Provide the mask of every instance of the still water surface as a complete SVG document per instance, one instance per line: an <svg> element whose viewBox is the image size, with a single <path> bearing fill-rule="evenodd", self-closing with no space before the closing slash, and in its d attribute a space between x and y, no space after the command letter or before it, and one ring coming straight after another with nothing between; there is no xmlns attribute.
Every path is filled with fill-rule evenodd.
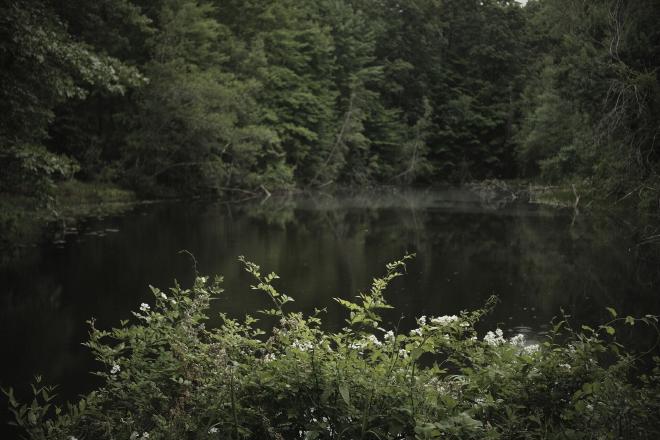
<svg viewBox="0 0 660 440"><path fill-rule="evenodd" d="M343 315L331 298L352 296L369 286L371 278L383 272L384 264L410 251L417 254L406 276L395 281L387 296L396 308L387 318L406 327L412 325L412 316L452 314L481 306L491 294L499 295L501 303L485 325L492 328L497 325L510 332L527 332L531 338L540 338L550 319L564 309L582 322L603 318L604 306L612 306L624 314L660 313L657 289L660 278L657 260L648 259L637 244L638 238L624 226L610 219L575 216L571 212L519 202L484 198L468 190L390 191L337 196L314 194L237 204L214 202L178 202L139 207L120 217L89 220L63 232L55 242L33 248L0 268L1 299L0 330L5 353L10 355L0 363L1 386L25 384L38 372L51 383L62 384L62 396L69 398L88 390L95 382L86 372L95 367L82 343L87 337L86 320L95 316L101 328L115 325L143 302L151 302L148 284L167 288L175 278L188 286L193 274L190 257L180 253L184 248L196 256L199 273L224 275L226 292L213 308L237 316L269 305L249 288L250 280L236 260L240 254L281 276L277 287L296 299L293 307L308 311L326 306L328 327L341 326Z"/></svg>

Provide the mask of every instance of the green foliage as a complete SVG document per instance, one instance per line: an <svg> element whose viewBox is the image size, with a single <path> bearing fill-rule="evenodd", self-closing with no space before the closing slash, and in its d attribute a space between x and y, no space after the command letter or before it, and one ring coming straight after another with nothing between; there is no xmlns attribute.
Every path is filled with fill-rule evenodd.
<svg viewBox="0 0 660 440"><path fill-rule="evenodd" d="M293 169L299 181L308 182L312 177L332 171L323 166L323 158L329 156L332 146L332 128L335 123L333 108L336 92L332 79L333 69L333 42L328 29L321 25L311 6L304 2L288 1L276 1L265 6L259 17L257 40L261 42L264 53L265 64L258 72L257 78L264 84L259 99L266 111L265 122L276 131L286 156L286 161Z"/></svg>
<svg viewBox="0 0 660 440"><path fill-rule="evenodd" d="M71 178L78 169L78 164L73 160L65 156L56 155L48 151L42 145L20 144L4 147L0 152L0 161L3 171L0 177L0 192L10 192L29 196L44 197L48 195L54 187L54 180Z"/></svg>
<svg viewBox="0 0 660 440"><path fill-rule="evenodd" d="M660 359L650 352L635 354L624 349L616 339L618 332L642 326L657 332L658 317L619 317L614 309L608 309L611 319L602 325L574 330L566 317L555 322L546 341L529 345L520 334L507 340L499 329L480 338L474 325L496 305L493 298L483 309L454 316L418 317L416 328L406 333L397 328L385 328L380 311L390 307L383 295L387 286L405 270L407 257L388 265L385 276L374 279L372 287L354 300L336 299L348 312L345 328L334 332L323 329L320 311L310 316L287 310L293 299L279 292L273 283L278 277L274 274L262 275L260 267L241 258L247 272L256 280L252 288L270 299L274 307L263 312L265 321L247 315L242 321L220 314L221 324L215 328L206 328L209 303L221 293L220 280L198 277L189 290L178 285L166 291L151 287L154 298L151 306L143 302L133 322L121 321L121 326L108 331L97 329L92 321L88 346L99 363L98 375L104 384L75 404L53 407L53 389L36 382L32 404L18 402L12 390L5 391L18 425L33 439L109 438L152 439L206 438L295 438L306 439L337 438L422 439L657 438L659 433L656 418L660 405Z"/></svg>
<svg viewBox="0 0 660 440"><path fill-rule="evenodd" d="M136 120L125 151L125 161L133 166L132 174L143 185L159 181L194 192L221 191L225 188L235 186L257 187L265 182L285 187L292 176L279 170L282 156L278 144L279 140L275 131L260 124L261 112L256 105L255 98L261 87L254 79L242 79L229 71L224 65L233 54L233 37L230 30L214 19L215 9L211 4L185 0L165 2L156 23L161 30L153 39L153 60L145 66L147 75L154 79L140 93Z"/></svg>
<svg viewBox="0 0 660 440"><path fill-rule="evenodd" d="M576 0L531 0L524 6L514 0L264 0L116 0L51 2L46 0L6 1L0 4L0 111L0 148L14 150L26 145L44 145L49 152L77 160L79 179L111 181L154 194L173 193L219 194L225 191L273 190L341 184L462 182L477 179L525 177L555 182L580 180L594 185L594 192L632 201L644 208L658 209L659 157L656 146L660 100L658 1L605 0L587 3ZM22 181L21 167L7 166L19 174L5 180Z"/></svg>
<svg viewBox="0 0 660 440"><path fill-rule="evenodd" d="M658 64L659 33L656 25L660 12L657 2L607 1L590 2L587 6L582 2L570 0L546 0L532 4L529 9L528 25L533 27L530 45L543 49L530 61L526 95L518 141L518 157L526 175L541 174L550 180L580 177L593 181L599 190L618 198L637 193L641 199L649 197L657 207L658 194L657 190L658 160L654 144L660 129L657 117L660 91L657 74Z"/></svg>
<svg viewBox="0 0 660 440"><path fill-rule="evenodd" d="M0 164L2 168L2 191L45 196L52 183L51 177L59 173L67 176L76 170L74 164L65 156L58 157L44 148L41 143L47 136L49 125L54 119L56 106L69 100L86 98L93 90L102 90L110 94L124 94L129 87L138 85L144 80L138 71L114 58L95 53L90 46L74 39L67 31L65 25L51 8L50 2L32 0L21 2L1 2L0 7L0 66L0 111L3 115L0 125Z"/></svg>

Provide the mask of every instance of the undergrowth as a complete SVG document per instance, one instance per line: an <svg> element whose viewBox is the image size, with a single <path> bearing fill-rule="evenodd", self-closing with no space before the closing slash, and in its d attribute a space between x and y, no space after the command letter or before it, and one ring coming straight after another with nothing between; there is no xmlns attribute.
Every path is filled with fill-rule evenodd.
<svg viewBox="0 0 660 440"><path fill-rule="evenodd" d="M30 439L514 439L660 439L658 420L660 408L660 361L653 350L638 354L625 349L616 339L621 328L645 327L657 333L657 316L620 317L610 308L611 321L599 326L574 328L567 317L556 319L546 341L530 345L521 335L506 339L499 328L482 335L475 330L475 324L496 305L493 297L482 309L450 316L418 317L417 328L405 333L386 327L380 313L390 307L383 293L390 282L404 273L407 257L387 265L387 272L353 300L336 299L347 311L346 327L333 333L322 329L322 311L309 316L288 310L293 299L279 292L273 284L278 277L273 273L262 275L260 267L242 258L245 269L255 278L253 289L271 299L272 309L259 312L275 324L266 331L255 316L237 320L221 314L222 324L215 328L206 328L210 302L222 292L220 278L198 277L191 288L176 286L166 291L152 287L153 303L143 303L132 322L122 321L119 327L109 330L98 329L92 320L88 346L102 368L95 372L105 384L78 401L59 408L53 405L54 388L36 382L32 403L18 403L12 390L6 390L16 422Z"/></svg>

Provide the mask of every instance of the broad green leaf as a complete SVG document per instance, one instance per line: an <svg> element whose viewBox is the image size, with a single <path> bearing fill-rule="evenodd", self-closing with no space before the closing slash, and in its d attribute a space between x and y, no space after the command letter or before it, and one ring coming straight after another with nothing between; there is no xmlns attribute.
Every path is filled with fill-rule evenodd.
<svg viewBox="0 0 660 440"><path fill-rule="evenodd" d="M347 405L350 405L350 392L348 387L346 383L340 383L338 388L339 388L340 395Z"/></svg>

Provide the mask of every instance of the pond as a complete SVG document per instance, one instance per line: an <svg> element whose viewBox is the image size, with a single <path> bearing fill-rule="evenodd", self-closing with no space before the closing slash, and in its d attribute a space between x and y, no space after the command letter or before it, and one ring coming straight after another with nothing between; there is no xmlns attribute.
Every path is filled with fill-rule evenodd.
<svg viewBox="0 0 660 440"><path fill-rule="evenodd" d="M99 328L117 325L120 319L128 319L141 303L153 300L147 285L170 287L175 278L189 286L195 269L186 249L195 256L199 273L224 275L225 294L213 304L214 311L240 315L269 306L266 301L249 288L251 280L237 260L240 254L281 276L276 286L296 300L292 308L307 311L327 307L327 326L340 327L344 315L332 297L349 298L368 287L372 278L382 273L386 262L402 257L407 251L416 253L406 276L395 281L386 296L396 308L387 315L389 321L405 330L414 324L413 316L453 314L482 306L490 295L498 295L502 301L483 327L499 326L509 333L524 332L533 340L541 337L551 319L563 309L581 323L604 319L606 305L628 315L660 312L658 296L659 265L639 245L634 231L612 219L592 217L506 198L490 197L464 189L437 190L389 190L334 196L319 193L257 200L238 204L204 201L174 202L141 206L122 216L87 220L73 227L55 226L56 237L50 243L24 250L19 257L0 267L2 291L1 332L5 352L11 355L0 364L1 386L24 385L36 374L42 374L49 383L62 384L61 395L68 399L91 388L95 380L87 372L95 367L82 343L87 337L86 319L96 317Z"/></svg>

